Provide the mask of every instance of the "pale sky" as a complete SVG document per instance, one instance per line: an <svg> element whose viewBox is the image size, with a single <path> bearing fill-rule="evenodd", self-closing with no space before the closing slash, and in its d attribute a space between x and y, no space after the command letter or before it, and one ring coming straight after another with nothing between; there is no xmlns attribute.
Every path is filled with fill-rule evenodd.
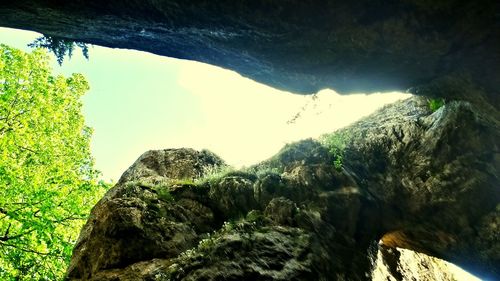
<svg viewBox="0 0 500 281"><path fill-rule="evenodd" d="M52 56L53 72L68 75L75 72L84 74L90 84L91 89L84 97L84 113L87 124L94 129L91 146L97 169L101 170L103 179L117 181L120 175L145 151L155 149L186 147L211 150L235 167L248 166L271 157L286 143L310 137L316 137L347 125L371 113L386 104L410 97L410 95L396 92L389 93L355 94L343 96L331 90L320 91L314 101L311 96L297 95L277 90L242 77L235 72L202 63L168 58L134 50L114 49L95 46L90 49L90 60L86 61L77 49L71 60L65 59L61 68ZM31 51L26 45L41 35L36 33L0 27L0 42L27 51ZM300 111L302 115L292 125L288 122ZM465 280L479 280L461 271Z"/></svg>
<svg viewBox="0 0 500 281"><path fill-rule="evenodd" d="M247 166L269 158L287 143L333 131L371 113L385 104L410 96L406 94L394 93L340 96L331 90L322 90L315 101L309 96L291 94L255 82L232 71L201 63L163 57L133 50L113 49L95 46L90 51L90 60L86 61L81 55L79 50L75 50L72 60L66 59L61 67L53 60L54 72L68 75L74 72L82 73L88 79L91 89L84 97L84 113L88 125L94 128L92 143L92 152L104 180L115 180L144 152L151 149L179 147L205 148L214 152L235 167ZM29 51L26 45L41 35L31 32L4 28L0 28L0 42ZM304 109L302 116L291 125L288 121Z"/></svg>

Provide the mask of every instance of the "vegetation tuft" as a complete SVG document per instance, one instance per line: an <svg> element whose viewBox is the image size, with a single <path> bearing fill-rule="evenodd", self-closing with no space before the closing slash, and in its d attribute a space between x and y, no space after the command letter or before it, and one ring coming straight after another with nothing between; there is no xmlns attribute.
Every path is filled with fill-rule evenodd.
<svg viewBox="0 0 500 281"><path fill-rule="evenodd" d="M437 111L440 108L445 105L445 100L442 98L438 99L428 99L428 103L429 109L433 112Z"/></svg>
<svg viewBox="0 0 500 281"><path fill-rule="evenodd" d="M346 146L349 138L347 132L343 131L338 131L333 133L324 135L320 137L320 142L327 147L329 151L334 157L333 163L334 167L338 170L342 170L345 153Z"/></svg>
<svg viewBox="0 0 500 281"><path fill-rule="evenodd" d="M75 47L79 47L81 49L83 56L87 59L89 59L88 48L87 44L81 42L59 37L45 35L38 38L28 45L29 47L46 49L53 53L56 57L58 64L62 65L63 62L66 55L71 58Z"/></svg>
<svg viewBox="0 0 500 281"><path fill-rule="evenodd" d="M232 167L225 165L223 166L210 166L207 168L205 170L202 177L194 181L196 185L211 184L217 182L224 177L230 173L235 171L236 170Z"/></svg>

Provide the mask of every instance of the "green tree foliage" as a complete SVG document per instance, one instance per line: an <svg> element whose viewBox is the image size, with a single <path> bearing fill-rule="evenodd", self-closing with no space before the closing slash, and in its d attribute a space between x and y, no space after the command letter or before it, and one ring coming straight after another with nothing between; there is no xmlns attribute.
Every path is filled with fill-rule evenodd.
<svg viewBox="0 0 500 281"><path fill-rule="evenodd" d="M88 47L85 43L67 39L58 37L44 35L44 36L38 38L27 46L37 48L42 48L46 49L50 51L56 56L57 62L61 65L66 55L71 58L75 46L81 48L83 56L87 59L89 58Z"/></svg>
<svg viewBox="0 0 500 281"><path fill-rule="evenodd" d="M84 119L81 112L82 104L80 99L89 87L83 75L75 74L68 78L61 76L52 76L46 51L38 49L29 54L0 44L0 280L58 280L62 278L81 227L87 217L91 208L102 195L107 185L96 181L98 173L94 168L89 146L92 130L84 124Z"/></svg>
<svg viewBox="0 0 500 281"><path fill-rule="evenodd" d="M341 170L343 166L344 157L345 151L349 137L347 132L343 131L339 131L332 133L323 135L320 139L321 143L327 147L329 151L334 157L333 165L337 170Z"/></svg>

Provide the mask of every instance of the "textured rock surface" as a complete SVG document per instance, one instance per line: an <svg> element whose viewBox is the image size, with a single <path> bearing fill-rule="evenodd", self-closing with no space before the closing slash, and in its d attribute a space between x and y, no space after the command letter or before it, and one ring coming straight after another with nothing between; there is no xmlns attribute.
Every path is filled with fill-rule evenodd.
<svg viewBox="0 0 500 281"><path fill-rule="evenodd" d="M128 169L124 173L119 180L119 184L140 180L144 181L146 179L150 181L170 179L188 179L193 180L201 177L206 173L224 166L224 161L214 154L209 151L205 150L198 152L192 149L177 150L173 149L167 149L165 150L149 151L145 153Z"/></svg>
<svg viewBox="0 0 500 281"><path fill-rule="evenodd" d="M159 151L149 151L142 155L123 175L116 186L107 193L92 210L91 216L83 229L76 245L69 271L71 276L88 277L103 269L118 268L150 259L175 256L195 246L199 240L198 236L211 230L218 224L216 214L201 200L196 200L200 190L192 189L186 192L176 179L191 181L202 176L205 172L225 165L221 159L207 151L198 152L191 149L168 149ZM174 201L173 194L186 193L182 199ZM147 264L153 268L158 265L155 260L154 265Z"/></svg>
<svg viewBox="0 0 500 281"><path fill-rule="evenodd" d="M377 256L377 263L374 270L372 281L417 281L440 280L467 281L479 281L481 280L462 271L454 265L430 256L420 253L398 248L388 248L381 246Z"/></svg>
<svg viewBox="0 0 500 281"><path fill-rule="evenodd" d="M432 114L422 98L414 98L388 107L342 131L347 136L343 168L338 170L333 164L335 158L324 145L311 139L288 145L276 156L244 171L234 171L202 176L204 172L225 165L213 154L186 149L148 152L139 159L95 207L75 249L68 273L68 280L371 280L379 240L384 249L399 247L426 253L456 263L484 277L499 279L499 222L500 195L499 188L500 162L498 146L500 131L498 120L488 118L467 102L452 102ZM410 280L414 277L425 280L426 276L443 276L444 280L453 280L453 275L446 273L430 259L422 256L415 267L432 264L428 273L412 269L405 259L397 260L386 251L384 263L393 265L386 272L388 280ZM419 276L400 276L413 273Z"/></svg>
<svg viewBox="0 0 500 281"><path fill-rule="evenodd" d="M205 62L234 70L257 81L279 88L301 93L312 93L324 88L331 88L343 93L401 90L422 85L435 79L464 72L484 89L492 104L497 105L500 67L500 30L498 26L498 0L478 0L474 1L456 0L426 1L422 0L388 1L364 0L353 1L341 0L290 0L286 1L268 0L198 0L194 1L172 0L111 0L105 1L18 0L3 2L0 8L0 25L38 31L49 35L82 41L105 46L138 49L162 55Z"/></svg>
<svg viewBox="0 0 500 281"><path fill-rule="evenodd" d="M499 246L498 225L490 219L498 216L497 208L500 200L499 181L500 169L499 146L500 133L499 120L482 114L469 104L461 102L453 102L429 115L425 114L426 107L419 106L417 99L409 102L393 106L379 114L365 120L345 130L352 138L346 153L346 165L360 180L360 186L372 195L381 206L380 212L382 227L386 233L382 239L387 245L418 250L447 260L475 271L480 267L489 264L497 276L500 263L498 252L493 253ZM494 231L497 235L485 234Z"/></svg>

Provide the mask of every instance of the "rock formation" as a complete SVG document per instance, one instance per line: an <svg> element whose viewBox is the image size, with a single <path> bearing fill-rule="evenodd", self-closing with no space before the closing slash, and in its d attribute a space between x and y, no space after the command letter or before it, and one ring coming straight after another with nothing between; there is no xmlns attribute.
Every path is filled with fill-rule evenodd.
<svg viewBox="0 0 500 281"><path fill-rule="evenodd" d="M305 141L285 147L279 155L246 171L230 172L218 177L210 176L212 170L224 167L223 161L210 153L187 150L156 151L145 154L95 207L75 250L67 278L73 280L369 280L379 241L389 248L404 248L442 258L462 266L484 277L500 280L499 193L500 53L499 2L495 0L392 1L302 0L277 1L273 0L111 0L107 1L17 0L0 4L0 25L37 31L52 37L114 47L138 49L162 55L199 61L221 66L268 85L298 93L313 93L324 88L332 88L342 93L408 90L416 95L447 99L446 106L433 113L415 99L392 106L340 132L347 139L345 151L338 156L316 141ZM397 267L389 270L398 281ZM342 169L335 168L342 157Z"/></svg>
<svg viewBox="0 0 500 281"><path fill-rule="evenodd" d="M383 245L380 245L375 268L372 274L372 281L426 281L443 280L466 281L481 281L480 279L465 272L454 265L427 255L409 250L398 248L390 248Z"/></svg>
<svg viewBox="0 0 500 281"><path fill-rule="evenodd" d="M487 99L494 105L500 104L498 87L500 80L500 30L498 26L499 3L495 0L443 0L439 1L407 0L401 1L351 0L290 0L286 1L266 0L197 0L193 1L173 0L89 0L85 1L39 0L4 1L0 7L0 26L34 30L51 36L106 46L142 50L166 56L201 61L234 70L247 77L274 87L298 93L313 93L325 88L335 89L341 93L404 90L414 86L414 93L422 86L442 77L461 75L469 77L484 89Z"/></svg>
<svg viewBox="0 0 500 281"><path fill-rule="evenodd" d="M341 168L333 164L338 155L332 154L324 144L314 140L307 140L285 146L277 155L257 165L241 171L229 171L222 160L207 151L198 152L190 149L174 149L146 152L124 174L120 180L95 207L77 242L68 272L68 280L370 280L379 246L388 267L389 280L409 280L420 271L412 271L386 249L405 248L451 261L483 277L498 279L500 275L499 213L500 209L498 140L500 136L499 122L483 114L468 102L450 102L435 112L430 111L424 99L416 97L390 106L337 133L342 135L345 143ZM429 276L442 269L432 267ZM430 261L422 257L421 265Z"/></svg>

